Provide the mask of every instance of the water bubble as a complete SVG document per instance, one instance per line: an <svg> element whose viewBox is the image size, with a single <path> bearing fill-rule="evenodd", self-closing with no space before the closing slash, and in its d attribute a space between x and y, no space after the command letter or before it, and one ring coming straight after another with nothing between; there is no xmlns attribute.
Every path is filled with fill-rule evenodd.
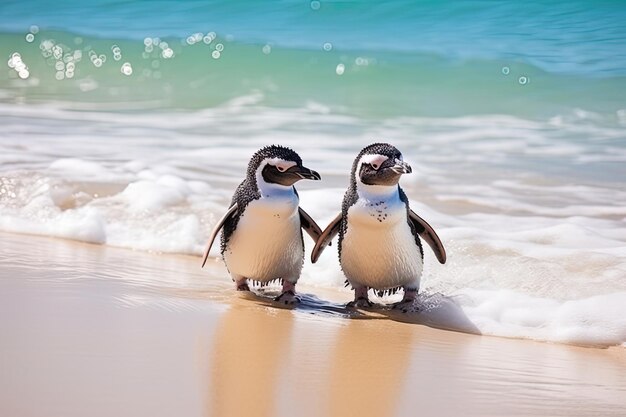
<svg viewBox="0 0 626 417"><path fill-rule="evenodd" d="M193 35L194 39L194 40L196 43L201 42L203 38L203 34L199 32Z"/></svg>
<svg viewBox="0 0 626 417"><path fill-rule="evenodd" d="M215 51L211 52L213 53L211 54L214 59L219 59L221 54L220 51L215 50Z"/></svg>
<svg viewBox="0 0 626 417"><path fill-rule="evenodd" d="M345 65L341 63L337 65L336 70L336 74L339 75L343 75L345 71Z"/></svg>
<svg viewBox="0 0 626 417"><path fill-rule="evenodd" d="M263 45L262 52L267 55L271 53L271 46L267 44L264 47Z"/></svg>
<svg viewBox="0 0 626 417"><path fill-rule="evenodd" d="M149 53L144 51L142 54L142 58L147 59L151 58L150 57L150 54Z"/></svg>
<svg viewBox="0 0 626 417"><path fill-rule="evenodd" d="M57 71L55 75L55 78L59 81L63 80L65 77L65 75L63 71Z"/></svg>
<svg viewBox="0 0 626 417"><path fill-rule="evenodd" d="M167 42L163 41L158 44L159 48L163 50L169 48L169 44Z"/></svg>
<svg viewBox="0 0 626 417"><path fill-rule="evenodd" d="M129 76L132 74L133 70L131 65L129 62L125 62L121 67L121 70L122 74Z"/></svg>
<svg viewBox="0 0 626 417"><path fill-rule="evenodd" d="M156 69L160 67L160 61L156 59L154 60L152 60L151 65L152 68Z"/></svg>
<svg viewBox="0 0 626 417"><path fill-rule="evenodd" d="M153 46L151 45L149 45L145 47L145 52L147 53L151 53L153 50Z"/></svg>
<svg viewBox="0 0 626 417"><path fill-rule="evenodd" d="M75 62L76 61L80 61L82 58L82 51L78 50L75 50L73 54Z"/></svg>
<svg viewBox="0 0 626 417"><path fill-rule="evenodd" d="M153 41L152 43L152 38L146 37L144 40L144 44L146 47L152 45Z"/></svg>
<svg viewBox="0 0 626 417"><path fill-rule="evenodd" d="M33 42L35 37L34 36L32 33L28 33L25 38L27 42L31 43Z"/></svg>
<svg viewBox="0 0 626 417"><path fill-rule="evenodd" d="M162 57L166 59L172 58L174 56L174 52L171 48L167 48L162 51Z"/></svg>
<svg viewBox="0 0 626 417"><path fill-rule="evenodd" d="M75 64L72 62L71 62L66 65L66 70L69 71L74 71L75 69Z"/></svg>
<svg viewBox="0 0 626 417"><path fill-rule="evenodd" d="M214 38L208 35L207 35L203 37L203 42L208 45L209 44L213 41Z"/></svg>
<svg viewBox="0 0 626 417"><path fill-rule="evenodd" d="M81 37L75 37L74 40L73 39L75 45L81 45L83 42L83 38Z"/></svg>
<svg viewBox="0 0 626 417"><path fill-rule="evenodd" d="M96 57L93 61L93 65L98 68L102 66L102 62L103 63L101 59L97 58Z"/></svg>
<svg viewBox="0 0 626 417"><path fill-rule="evenodd" d="M37 34L39 31L39 27L35 25L31 25L29 31L33 34Z"/></svg>
<svg viewBox="0 0 626 417"><path fill-rule="evenodd" d="M106 56L104 54L100 54L102 55L99 55L99 58L103 63L106 62Z"/></svg>
<svg viewBox="0 0 626 417"><path fill-rule="evenodd" d="M502 67L501 71L503 75L509 75L510 71L510 68L507 66L503 66L505 67Z"/></svg>
<svg viewBox="0 0 626 417"><path fill-rule="evenodd" d="M209 36L213 41L217 36L216 32L210 31L212 32L208 32L207 34L208 38Z"/></svg>
<svg viewBox="0 0 626 417"><path fill-rule="evenodd" d="M366 66L370 63L369 62L366 58L361 57L357 57L355 60L356 65L359 66Z"/></svg>
<svg viewBox="0 0 626 417"><path fill-rule="evenodd" d="M122 57L121 54L117 53L114 53L113 57L115 61L117 61L121 60Z"/></svg>
<svg viewBox="0 0 626 417"><path fill-rule="evenodd" d="M524 76L520 76L518 80L518 81L520 85L524 85L528 83L529 81L528 77Z"/></svg>
<svg viewBox="0 0 626 417"><path fill-rule="evenodd" d="M220 52L223 51L224 47L225 46L221 43L217 43L219 44L216 44L215 49Z"/></svg>
<svg viewBox="0 0 626 417"><path fill-rule="evenodd" d="M328 42L327 42L323 44L323 47L324 51L331 51L333 48L332 44Z"/></svg>
<svg viewBox="0 0 626 417"><path fill-rule="evenodd" d="M10 67L8 68L13 68L15 67L15 63L13 59L12 58L8 60L7 65Z"/></svg>
<svg viewBox="0 0 626 417"><path fill-rule="evenodd" d="M65 68L65 64L61 61L57 61L55 65L55 69L58 71L60 71L64 69Z"/></svg>
<svg viewBox="0 0 626 417"><path fill-rule="evenodd" d="M192 45L196 43L195 38L192 36L188 36L186 40L187 44Z"/></svg>
<svg viewBox="0 0 626 417"><path fill-rule="evenodd" d="M312 10L319 10L321 6L321 5L320 1L316 0L314 0L310 2L310 6Z"/></svg>
<svg viewBox="0 0 626 417"><path fill-rule="evenodd" d="M74 72L72 71L67 70L65 73L65 77L70 79L74 77Z"/></svg>
<svg viewBox="0 0 626 417"><path fill-rule="evenodd" d="M65 54L63 58L63 61L66 63L70 62L74 60L74 58L72 54Z"/></svg>
<svg viewBox="0 0 626 417"><path fill-rule="evenodd" d="M27 79L29 76L30 75L28 70L26 69L24 69L18 72L18 76L22 79Z"/></svg>

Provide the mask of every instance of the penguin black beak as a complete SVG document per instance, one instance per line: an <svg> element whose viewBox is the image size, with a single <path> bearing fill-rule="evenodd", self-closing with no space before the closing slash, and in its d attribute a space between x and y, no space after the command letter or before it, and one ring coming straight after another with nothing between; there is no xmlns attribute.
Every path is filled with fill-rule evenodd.
<svg viewBox="0 0 626 417"><path fill-rule="evenodd" d="M412 173L412 169L410 165L407 163L402 161L398 161L395 165L391 167L391 170L398 174Z"/></svg>
<svg viewBox="0 0 626 417"><path fill-rule="evenodd" d="M319 180L321 180L321 177L317 172L305 167L301 166L294 170L293 173L302 179Z"/></svg>

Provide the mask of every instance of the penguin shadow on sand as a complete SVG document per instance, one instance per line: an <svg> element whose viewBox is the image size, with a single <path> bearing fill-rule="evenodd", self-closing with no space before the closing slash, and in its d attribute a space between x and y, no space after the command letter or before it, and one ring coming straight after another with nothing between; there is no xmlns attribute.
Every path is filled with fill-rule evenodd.
<svg viewBox="0 0 626 417"><path fill-rule="evenodd" d="M421 325L437 329L480 335L481 333L477 326L470 320L459 305L458 296L449 296L439 293L422 293L418 294L412 304L405 310L394 309L389 297L372 299L373 303L371 307L363 307L359 308L349 307L347 303L341 303L328 301L309 293L299 292L299 303L291 305L286 305L279 301L275 301L276 295L281 293L278 288L265 287L255 292L240 292L241 299L270 308L293 310L300 313L322 316L339 317L350 320L389 320L408 324Z"/></svg>

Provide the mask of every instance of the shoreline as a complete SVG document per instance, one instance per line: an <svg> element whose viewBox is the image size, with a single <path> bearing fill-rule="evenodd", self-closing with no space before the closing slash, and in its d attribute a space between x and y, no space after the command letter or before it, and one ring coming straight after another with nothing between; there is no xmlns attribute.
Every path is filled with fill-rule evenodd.
<svg viewBox="0 0 626 417"><path fill-rule="evenodd" d="M0 333L0 361L5 371L0 379L0 410L2 415L170 415L174 413L195 416L242 415L277 416L297 414L303 416L356 414L366 416L459 415L618 415L626 404L626 350L620 347L597 349L444 331L420 324L402 322L375 311L354 315L342 307L350 298L348 294L303 286L299 288L304 301L295 309L280 308L265 296L237 294L218 262L211 262L201 271L199 258L183 255L161 255L44 237L0 233Z"/></svg>

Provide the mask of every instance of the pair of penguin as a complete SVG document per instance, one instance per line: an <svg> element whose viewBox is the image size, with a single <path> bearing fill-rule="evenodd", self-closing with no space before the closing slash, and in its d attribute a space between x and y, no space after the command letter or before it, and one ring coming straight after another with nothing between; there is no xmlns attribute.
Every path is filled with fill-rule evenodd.
<svg viewBox="0 0 626 417"><path fill-rule="evenodd" d="M222 228L221 253L230 274L238 290L249 290L248 280L266 284L277 279L282 281L282 292L275 300L285 304L295 304L298 300L295 289L304 261L303 229L316 243L311 255L312 263L316 262L325 248L338 233L339 262L349 284L355 292L355 299L347 305L353 307L367 307L372 305L368 298L368 290L372 289L380 295L404 289L403 300L393 306L406 311L417 295L423 268L423 250L420 237L428 243L440 263L446 263L446 253L441 241L431 226L410 209L408 198L398 183L401 175L412 172L410 165L403 161L402 152L388 143L374 143L361 150L352 164L350 183L343 200L342 210L323 231L299 205L299 196L293 184L302 179L321 180L318 173L302 165L302 160L296 152L283 146L273 145L262 148L254 154L249 163L246 177L235 191L230 207L212 231L202 264L204 266L214 240Z"/></svg>

